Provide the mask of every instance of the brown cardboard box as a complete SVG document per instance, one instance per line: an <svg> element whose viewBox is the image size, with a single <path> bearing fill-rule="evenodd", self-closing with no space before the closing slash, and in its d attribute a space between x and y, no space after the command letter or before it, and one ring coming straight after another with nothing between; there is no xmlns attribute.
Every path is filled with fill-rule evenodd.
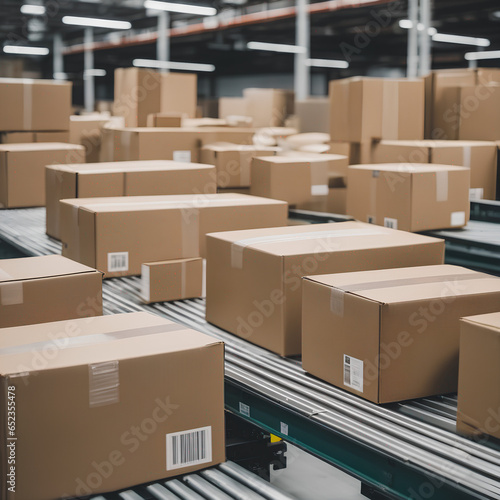
<svg viewBox="0 0 500 500"><path fill-rule="evenodd" d="M347 177L349 163L347 156L336 154L304 152L305 151L285 151L277 153L280 156L291 158L307 160L311 164L313 177L312 185L317 185L328 184L328 180L331 175L343 177ZM326 171L326 177L324 174Z"/></svg>
<svg viewBox="0 0 500 500"><path fill-rule="evenodd" d="M203 275L203 259L199 258L193 258L189 259L181 259L141 264L141 299L146 303L162 302L202 297Z"/></svg>
<svg viewBox="0 0 500 500"><path fill-rule="evenodd" d="M300 101L295 102L295 111L299 121L299 127L301 133L316 132L330 133L330 112L329 99L326 97L315 97Z"/></svg>
<svg viewBox="0 0 500 500"><path fill-rule="evenodd" d="M46 226L47 234L55 238L60 239L60 208L59 203L60 199L126 196L164 195L183 194L203 194L216 193L216 179L215 168L210 165L157 160L145 161L51 165L46 168Z"/></svg>
<svg viewBox="0 0 500 500"><path fill-rule="evenodd" d="M58 255L53 256L33 257L0 260L0 328L82 317L102 315L102 274L93 269Z"/></svg>
<svg viewBox="0 0 500 500"><path fill-rule="evenodd" d="M0 331L1 397L7 402L9 394L15 393L16 425L15 432L15 493L9 493L7 481L1 480L1 497L5 500L70 498L95 495L194 471L223 462L225 458L223 380L224 347L222 343L206 335L149 313L131 313L81 319L6 329ZM2 453L0 460L2 477L10 472L6 454ZM187 456L178 452L183 441L190 447ZM6 443L6 427L2 426L0 441ZM193 453L196 440L202 451Z"/></svg>
<svg viewBox="0 0 500 500"><path fill-rule="evenodd" d="M112 128L114 136L105 147L107 151L113 150L113 161L151 160L157 159L190 162L197 162L199 158L199 150L202 145L220 142L228 142L240 144L251 144L254 133L253 129L225 127L177 128L162 128L158 127L150 128Z"/></svg>
<svg viewBox="0 0 500 500"><path fill-rule="evenodd" d="M49 130L60 131L69 129L69 117L71 113L71 95L72 83L50 80L41 80L0 78L0 131L44 131Z"/></svg>
<svg viewBox="0 0 500 500"><path fill-rule="evenodd" d="M229 116L247 116L247 100L242 97L223 97L219 99L219 118L225 118Z"/></svg>
<svg viewBox="0 0 500 500"><path fill-rule="evenodd" d="M457 417L457 431L466 435L477 436L484 434L500 439L500 428L498 424L498 410L500 403L496 383L498 379L500 366L499 338L500 330L500 312L491 312L493 313L460 318L460 344ZM466 312L466 314L478 314L474 313Z"/></svg>
<svg viewBox="0 0 500 500"><path fill-rule="evenodd" d="M176 114L172 113L155 113L147 115L147 127L170 127L168 128L177 127L181 127L182 121L182 115L179 113Z"/></svg>
<svg viewBox="0 0 500 500"><path fill-rule="evenodd" d="M179 113L188 118L196 118L197 96L197 74L169 72L162 74L161 96L161 102L160 113Z"/></svg>
<svg viewBox="0 0 500 500"><path fill-rule="evenodd" d="M109 117L95 114L90 115L74 115L70 116L69 138L71 143L76 144L81 144L82 137L99 133L104 125L109 122Z"/></svg>
<svg viewBox="0 0 500 500"><path fill-rule="evenodd" d="M26 131L24 132L4 132L0 133L0 144L36 143L53 142L69 142L69 131L58 131L38 132Z"/></svg>
<svg viewBox="0 0 500 500"><path fill-rule="evenodd" d="M495 142L479 141L464 141L426 140L424 141L381 141L375 144L372 151L372 163L429 163L462 166L470 168L471 172L470 200L485 199L494 200L495 196L497 177L497 151Z"/></svg>
<svg viewBox="0 0 500 500"><path fill-rule="evenodd" d="M470 205L469 201L470 169L445 165L409 164L389 164L349 166L347 201L347 213L358 220L397 229L415 232L436 229L463 227L469 219Z"/></svg>
<svg viewBox="0 0 500 500"><path fill-rule="evenodd" d="M307 275L423 265L442 264L444 256L444 242L438 239L356 222L346 222L244 231L235 231L207 235L207 291L206 314L207 321L263 347L284 356L301 354L301 278Z"/></svg>
<svg viewBox="0 0 500 500"><path fill-rule="evenodd" d="M69 135L69 131L38 131L34 133L35 137L34 142L38 143L57 142L70 143Z"/></svg>
<svg viewBox="0 0 500 500"><path fill-rule="evenodd" d="M276 148L268 147L268 148L249 145L240 145L225 143L217 143L203 146L200 153L200 161L206 164L215 165L217 172L217 186L222 188L237 187L249 187L251 182L250 174L252 158L259 156L268 156L276 153Z"/></svg>
<svg viewBox="0 0 500 500"><path fill-rule="evenodd" d="M60 143L41 143L39 144L20 144L0 145L0 206L5 208L45 206L45 165L85 162L84 148L79 145Z"/></svg>
<svg viewBox="0 0 500 500"><path fill-rule="evenodd" d="M106 277L141 274L141 263L194 257L206 256L205 235L210 232L265 227L285 226L287 221L287 204L279 201L230 193L216 194L74 199L61 201L61 239L63 243L63 255L83 263L94 263L96 267L106 273Z"/></svg>
<svg viewBox="0 0 500 500"><path fill-rule="evenodd" d="M302 362L305 370L339 387L376 403L385 403L456 392L458 379L459 320L462 315L497 311L500 297L500 279L457 266L433 266L380 270L307 277L303 280L302 317Z"/></svg>
<svg viewBox="0 0 500 500"><path fill-rule="evenodd" d="M114 143L115 139L115 127L109 125L105 125L101 130L100 138L99 157L98 162L110 162L114 161L115 157L115 147Z"/></svg>
<svg viewBox="0 0 500 500"><path fill-rule="evenodd" d="M243 91L244 98L246 101L246 115L252 117L254 127L279 127L283 126L286 118L293 113L293 92L282 89L260 88L248 88Z"/></svg>
<svg viewBox="0 0 500 500"><path fill-rule="evenodd" d="M347 195L346 178L330 173L328 194L326 202L326 212L329 213L345 215L347 214Z"/></svg>

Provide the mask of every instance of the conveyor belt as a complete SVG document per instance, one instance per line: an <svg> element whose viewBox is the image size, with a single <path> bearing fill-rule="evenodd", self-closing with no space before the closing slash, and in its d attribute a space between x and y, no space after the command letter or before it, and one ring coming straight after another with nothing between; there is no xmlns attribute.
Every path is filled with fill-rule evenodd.
<svg viewBox="0 0 500 500"><path fill-rule="evenodd" d="M432 398L391 405L378 406L307 375L296 360L282 358L219 329L204 320L204 301L200 299L144 306L138 301L139 277L105 279L103 290L106 313L148 310L197 329L224 341L226 345L226 408L320 456L357 477L365 483L384 491L386 495L401 498L438 498L449 499L482 498L500 498L500 448L494 443L475 442L455 434L456 398L452 396ZM28 254L40 255L58 252L61 246L44 234L44 209L0 211L0 237ZM288 425L288 435L283 434L285 428L282 424Z"/></svg>

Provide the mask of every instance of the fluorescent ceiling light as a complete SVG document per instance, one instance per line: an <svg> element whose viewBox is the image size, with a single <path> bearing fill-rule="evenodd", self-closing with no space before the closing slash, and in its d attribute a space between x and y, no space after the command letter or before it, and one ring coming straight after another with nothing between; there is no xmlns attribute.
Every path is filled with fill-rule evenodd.
<svg viewBox="0 0 500 500"><path fill-rule="evenodd" d="M102 77L106 76L106 71L103 69L92 69L88 70L84 70L84 77L87 76Z"/></svg>
<svg viewBox="0 0 500 500"><path fill-rule="evenodd" d="M316 59L306 59L306 65L312 67L336 68L342 68L344 69L349 67L349 63L347 61L343 60Z"/></svg>
<svg viewBox="0 0 500 500"><path fill-rule="evenodd" d="M116 29L131 29L131 23L126 21L108 20L104 19L81 17L69 16L65 16L61 19L63 23L69 25L103 28Z"/></svg>
<svg viewBox="0 0 500 500"><path fill-rule="evenodd" d="M26 4L21 6L20 10L22 14L31 15L44 15L46 11L46 7L39 5L30 5Z"/></svg>
<svg viewBox="0 0 500 500"><path fill-rule="evenodd" d="M49 54L49 49L44 47L37 47L21 46L7 45L3 47L3 52L8 54L27 55L39 55L41 56Z"/></svg>
<svg viewBox="0 0 500 500"><path fill-rule="evenodd" d="M215 66L211 64L191 63L178 62L153 60L145 59L133 59L133 66L138 67L161 69L177 70L184 71L207 72L211 72L215 71Z"/></svg>
<svg viewBox="0 0 500 500"><path fill-rule="evenodd" d="M469 45L477 46L482 47L490 47L490 42L488 39L457 35L449 34L437 33L432 36L432 40L438 42Z"/></svg>
<svg viewBox="0 0 500 500"><path fill-rule="evenodd" d="M154 0L146 0L144 3L144 7L147 9L160 10L178 13L190 14L206 16L212 16L217 14L216 8L193 5L177 3L166 2Z"/></svg>
<svg viewBox="0 0 500 500"><path fill-rule="evenodd" d="M410 29L414 26L413 25L412 21L408 19L403 19L398 22L401 29ZM434 36L437 32L436 28L432 27L428 28L428 30L429 36ZM424 30L424 26L421 22L417 24L417 29L418 31L422 31Z"/></svg>
<svg viewBox="0 0 500 500"><path fill-rule="evenodd" d="M284 44L280 44L260 42L253 42L247 42L247 48L253 50L258 50L275 52L292 53L306 53L306 48L301 46Z"/></svg>
<svg viewBox="0 0 500 500"><path fill-rule="evenodd" d="M500 59L500 50L496 50L494 51L469 52L464 55L465 59L470 61L473 60Z"/></svg>

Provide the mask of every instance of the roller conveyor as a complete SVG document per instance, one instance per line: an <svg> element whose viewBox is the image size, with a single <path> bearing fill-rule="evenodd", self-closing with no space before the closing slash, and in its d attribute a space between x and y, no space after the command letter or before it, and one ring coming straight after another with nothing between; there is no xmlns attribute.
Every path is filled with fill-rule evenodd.
<svg viewBox="0 0 500 500"><path fill-rule="evenodd" d="M381 406L373 404L307 375L296 360L282 358L219 329L204 320L204 301L200 299L144 306L138 299L140 280L136 277L106 279L103 286L105 313L148 310L212 335L226 343L226 408L263 428L288 440L341 468L387 496L398 498L441 498L445 499L478 498L500 498L500 447L494 442L475 442L455 434L456 398L452 395ZM0 213L0 237L28 255L42 255L60 252L60 244L44 235L44 209L6 210Z"/></svg>

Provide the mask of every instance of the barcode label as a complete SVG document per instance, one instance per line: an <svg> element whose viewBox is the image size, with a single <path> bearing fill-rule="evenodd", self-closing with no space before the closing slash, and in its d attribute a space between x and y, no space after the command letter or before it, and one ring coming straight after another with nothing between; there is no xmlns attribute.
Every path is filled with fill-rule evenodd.
<svg viewBox="0 0 500 500"><path fill-rule="evenodd" d="M173 151L173 161L183 162L190 163L191 161L191 151L189 150L176 150L178 151Z"/></svg>
<svg viewBox="0 0 500 500"><path fill-rule="evenodd" d="M471 188L469 191L469 197L470 201L478 200L482 200L484 195L484 189L482 188Z"/></svg>
<svg viewBox="0 0 500 500"><path fill-rule="evenodd" d="M465 212L461 211L462 212L452 212L451 215L450 222L451 226L464 226L466 222L466 219Z"/></svg>
<svg viewBox="0 0 500 500"><path fill-rule="evenodd" d="M248 405L241 402L239 402L239 412L243 415L249 417L250 415L250 408Z"/></svg>
<svg viewBox="0 0 500 500"><path fill-rule="evenodd" d="M397 229L398 227L398 223L397 219L394 219L385 217L384 220L384 226L388 228Z"/></svg>
<svg viewBox="0 0 500 500"><path fill-rule="evenodd" d="M343 368L344 376L344 385L351 388L363 393L363 361L356 358L350 356L344 355L344 364Z"/></svg>
<svg viewBox="0 0 500 500"><path fill-rule="evenodd" d="M171 470L212 462L212 431L211 426L173 433L166 435L166 439L167 455L166 459L167 470Z"/></svg>
<svg viewBox="0 0 500 500"><path fill-rule="evenodd" d="M281 434L288 436L288 424L284 423L285 422L280 422L280 430Z"/></svg>
<svg viewBox="0 0 500 500"><path fill-rule="evenodd" d="M118 252L114 253L108 253L108 272L115 272L128 271L129 267L129 256L128 252Z"/></svg>

